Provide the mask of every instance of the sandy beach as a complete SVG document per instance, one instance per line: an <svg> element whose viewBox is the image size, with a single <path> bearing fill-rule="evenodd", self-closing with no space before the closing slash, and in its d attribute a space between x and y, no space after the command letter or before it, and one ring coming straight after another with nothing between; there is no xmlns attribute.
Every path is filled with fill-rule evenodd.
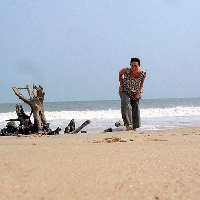
<svg viewBox="0 0 200 200"><path fill-rule="evenodd" d="M200 199L200 128L184 128L186 129L143 131L125 131L105 133L93 133L69 135L41 136L18 137L12 136L4 137L0 137L0 158L1 162L0 167L0 199L33 199L37 200L74 199L110 199L114 200L119 199L134 199L138 200L143 199Z"/></svg>

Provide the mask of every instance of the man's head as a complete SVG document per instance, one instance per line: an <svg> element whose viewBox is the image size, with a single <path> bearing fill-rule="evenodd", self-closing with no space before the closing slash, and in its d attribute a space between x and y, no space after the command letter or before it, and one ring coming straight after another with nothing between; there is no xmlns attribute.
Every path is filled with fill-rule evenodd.
<svg viewBox="0 0 200 200"><path fill-rule="evenodd" d="M139 66L140 68L140 59L136 58L131 58L130 62L131 70L131 71L135 73L138 72Z"/></svg>
<svg viewBox="0 0 200 200"><path fill-rule="evenodd" d="M138 58L131 58L130 61L130 66L132 62L138 62L139 67L140 65L140 59Z"/></svg>

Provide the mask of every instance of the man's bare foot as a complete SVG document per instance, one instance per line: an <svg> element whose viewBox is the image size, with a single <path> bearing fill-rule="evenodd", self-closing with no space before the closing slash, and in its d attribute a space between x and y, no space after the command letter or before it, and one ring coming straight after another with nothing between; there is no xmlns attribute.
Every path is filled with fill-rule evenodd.
<svg viewBox="0 0 200 200"><path fill-rule="evenodd" d="M126 131L132 130L132 127L128 125L126 125Z"/></svg>

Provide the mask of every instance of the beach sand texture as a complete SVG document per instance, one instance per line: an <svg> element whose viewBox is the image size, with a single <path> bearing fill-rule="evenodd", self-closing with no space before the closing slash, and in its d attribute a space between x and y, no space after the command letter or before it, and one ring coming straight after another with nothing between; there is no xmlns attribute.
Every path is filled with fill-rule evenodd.
<svg viewBox="0 0 200 200"><path fill-rule="evenodd" d="M34 137L15 137L13 136L0 138L0 199L33 199L37 200L74 199L101 199L121 200L130 199L135 200L146 199L162 199L166 200L170 199L200 199L200 128L185 128L185 129L153 131L127 131L104 133L94 133L70 135L62 135Z"/></svg>

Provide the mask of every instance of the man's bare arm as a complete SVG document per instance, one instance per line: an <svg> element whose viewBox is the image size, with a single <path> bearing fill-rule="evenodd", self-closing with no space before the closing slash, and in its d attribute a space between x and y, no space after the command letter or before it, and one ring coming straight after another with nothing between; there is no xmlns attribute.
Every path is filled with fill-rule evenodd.
<svg viewBox="0 0 200 200"><path fill-rule="evenodd" d="M119 75L119 80L121 88L120 92L121 91L124 91L123 82L123 75L127 73L127 68L122 68L124 69L120 70Z"/></svg>

